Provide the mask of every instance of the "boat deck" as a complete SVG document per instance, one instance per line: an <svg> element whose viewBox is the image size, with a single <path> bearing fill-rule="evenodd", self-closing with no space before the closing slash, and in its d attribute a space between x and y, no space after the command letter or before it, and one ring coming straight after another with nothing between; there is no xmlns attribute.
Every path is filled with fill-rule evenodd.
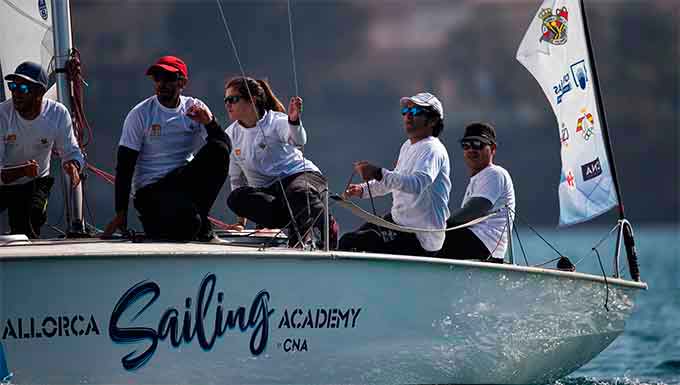
<svg viewBox="0 0 680 385"><path fill-rule="evenodd" d="M337 260L363 260L439 264L486 269L497 269L568 277L574 279L593 281L604 283L605 278L600 275L564 271L548 268L491 263L474 260L461 260L393 255L359 252L329 251L310 251L287 247L285 238L272 233L257 237L243 234L222 235L220 242L170 242L148 241L136 242L120 239L114 240L92 239L62 239L23 241L12 241L0 243L0 262L16 260L55 258L122 258L139 257L166 258L170 256L210 256L227 258L231 257L263 259L298 259L310 260L314 259ZM609 277L605 280L610 284L643 289L647 289L647 283Z"/></svg>

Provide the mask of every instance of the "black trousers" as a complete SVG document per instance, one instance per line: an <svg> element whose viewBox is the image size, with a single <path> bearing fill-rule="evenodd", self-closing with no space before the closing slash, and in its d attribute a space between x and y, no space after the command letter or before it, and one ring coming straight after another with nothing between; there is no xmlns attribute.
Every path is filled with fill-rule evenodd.
<svg viewBox="0 0 680 385"><path fill-rule="evenodd" d="M139 214L146 236L153 239L160 239L180 241L208 238L212 235L212 227L207 217L228 175L230 144L220 140L210 140L198 151L193 160L186 165L175 169L159 180L136 191L135 195L134 204Z"/></svg>
<svg viewBox="0 0 680 385"><path fill-rule="evenodd" d="M322 213L324 209L322 195L326 189L327 178L317 172L304 172L287 176L267 187L261 188L246 186L235 189L229 196L227 202L229 208L237 215L248 219L263 227L272 228L283 228L287 227L290 246L295 246L299 240L297 232L302 236L313 226L323 234L324 219ZM296 223L291 223L291 216L286 202L287 198ZM307 204L307 197L309 197L309 211Z"/></svg>
<svg viewBox="0 0 680 385"><path fill-rule="evenodd" d="M31 239L39 238L42 225L47 221L47 206L51 189L54 183L54 178L48 177L37 178L30 182L18 185L10 185L0 186L0 213L8 209L10 229L10 234L24 234Z"/></svg>
<svg viewBox="0 0 680 385"><path fill-rule="evenodd" d="M352 251L361 251L402 255L426 256L431 257L436 256L437 252L431 252L423 249L415 234L400 232L384 228L371 223L365 223L360 228L353 232L346 233L340 238L339 245L339 250ZM394 223L391 214L387 214L383 218L388 221Z"/></svg>
<svg viewBox="0 0 680 385"><path fill-rule="evenodd" d="M480 239L467 227L462 229L447 232L444 244L437 257L455 259L474 259L489 260L493 262L497 262L495 258L491 258L491 253ZM447 228L455 226L452 222L447 222Z"/></svg>

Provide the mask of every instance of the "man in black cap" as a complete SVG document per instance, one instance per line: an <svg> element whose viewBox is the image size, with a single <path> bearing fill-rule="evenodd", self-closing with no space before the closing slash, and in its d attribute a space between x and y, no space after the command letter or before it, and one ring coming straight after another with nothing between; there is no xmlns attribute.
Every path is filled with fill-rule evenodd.
<svg viewBox="0 0 680 385"><path fill-rule="evenodd" d="M495 211L495 214L477 224L461 229L448 232L442 249L439 253L439 257L461 259L479 259L491 262L502 263L508 244L509 225L514 217L515 201L514 187L509 173L503 168L493 163L496 150L496 136L494 127L487 123L472 123L465 128L465 134L460 141L464 154L464 160L471 177L464 196L461 208L453 213L447 222L447 227L456 226L484 216ZM511 220L508 224L508 214Z"/></svg>
<svg viewBox="0 0 680 385"><path fill-rule="evenodd" d="M0 212L9 209L10 233L15 234L24 234L31 238L39 238L41 226L46 222L49 195L54 179L49 176L51 155L54 145L62 155L62 166L71 179L72 187L76 187L80 181L79 172L84 165L84 159L73 132L71 117L66 107L60 103L43 97L47 90L48 81L46 72L38 63L24 62L17 67L14 73L4 76L11 94L11 100L0 103Z"/></svg>

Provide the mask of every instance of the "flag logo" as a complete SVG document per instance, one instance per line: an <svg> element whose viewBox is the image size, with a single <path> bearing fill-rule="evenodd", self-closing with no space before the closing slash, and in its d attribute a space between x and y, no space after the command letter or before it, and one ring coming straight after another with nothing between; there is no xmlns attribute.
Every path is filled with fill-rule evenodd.
<svg viewBox="0 0 680 385"><path fill-rule="evenodd" d="M48 12L46 2L45 0L39 0L38 2L38 6L40 15L43 20L47 20L48 18Z"/></svg>
<svg viewBox="0 0 680 385"><path fill-rule="evenodd" d="M564 123L562 123L562 128L560 131L560 141L563 147L568 147L569 138L569 133L568 129Z"/></svg>
<svg viewBox="0 0 680 385"><path fill-rule="evenodd" d="M540 11L538 16L542 21L542 35L540 41L545 41L553 45L562 45L567 42L568 20L568 11L566 7L562 7L561 9L556 9L554 14L552 9L548 8L545 8Z"/></svg>
<svg viewBox="0 0 680 385"><path fill-rule="evenodd" d="M602 169L601 164L599 158L592 161L581 166L582 174L584 182L597 177L602 174Z"/></svg>
<svg viewBox="0 0 680 385"><path fill-rule="evenodd" d="M588 82L588 78L586 65L584 60L575 63L570 66L573 80L577 87L582 90L586 90Z"/></svg>
<svg viewBox="0 0 680 385"><path fill-rule="evenodd" d="M576 133L583 136L584 140L588 141L594 134L594 130L595 128L593 115L585 109L581 109L580 113L580 117L578 119L576 129Z"/></svg>
<svg viewBox="0 0 680 385"><path fill-rule="evenodd" d="M575 178L573 174L572 170L568 170L567 177L566 175L566 180L567 184L570 189L575 189Z"/></svg>

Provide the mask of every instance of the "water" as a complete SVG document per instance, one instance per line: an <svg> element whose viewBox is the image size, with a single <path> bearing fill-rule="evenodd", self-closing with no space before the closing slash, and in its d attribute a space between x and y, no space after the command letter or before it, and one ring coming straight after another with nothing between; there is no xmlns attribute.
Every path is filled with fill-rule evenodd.
<svg viewBox="0 0 680 385"><path fill-rule="evenodd" d="M680 384L680 245L680 228L676 225L667 226L640 226L635 233L642 278L649 286L649 290L639 296L636 310L627 323L625 331L604 351L588 364L566 378L556 382L555 385L624 384ZM584 227L563 232L545 231L541 232L574 262L585 256L577 266L578 270L596 273L600 270L596 257L589 250L608 230L600 227ZM529 239L529 234L522 229L521 235L525 248L533 250L545 250L545 259L552 258L551 250L537 239ZM604 243L600 250L606 270L611 272L613 240ZM524 262L516 243L517 262ZM623 257L622 264L628 278L627 265ZM538 263L539 259L529 257L529 263Z"/></svg>

